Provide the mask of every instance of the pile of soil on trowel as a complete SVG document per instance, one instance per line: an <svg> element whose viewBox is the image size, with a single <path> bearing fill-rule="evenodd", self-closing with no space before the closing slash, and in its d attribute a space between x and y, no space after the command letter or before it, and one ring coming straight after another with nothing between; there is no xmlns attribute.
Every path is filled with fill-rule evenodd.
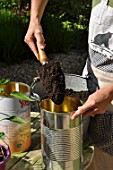
<svg viewBox="0 0 113 170"><path fill-rule="evenodd" d="M40 77L40 80L45 88L47 93L48 97L49 98L56 104L58 105L62 103L64 99L65 93L65 77L59 62L58 61L50 60L49 62L41 66L39 73Z"/></svg>

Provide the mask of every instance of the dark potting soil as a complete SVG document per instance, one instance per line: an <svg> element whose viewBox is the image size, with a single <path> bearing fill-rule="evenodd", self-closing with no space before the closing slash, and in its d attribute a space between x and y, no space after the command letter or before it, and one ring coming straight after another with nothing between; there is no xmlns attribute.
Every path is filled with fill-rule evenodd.
<svg viewBox="0 0 113 170"><path fill-rule="evenodd" d="M82 102L86 101L89 95L89 92L87 91L75 91L71 89L66 89L65 92L65 96L68 96L77 98L82 101L84 101Z"/></svg>
<svg viewBox="0 0 113 170"><path fill-rule="evenodd" d="M50 60L49 62L41 66L39 73L40 77L40 80L43 85L45 88L48 96L54 103L59 105L60 104L63 102L65 94L65 77L59 62L58 61Z"/></svg>

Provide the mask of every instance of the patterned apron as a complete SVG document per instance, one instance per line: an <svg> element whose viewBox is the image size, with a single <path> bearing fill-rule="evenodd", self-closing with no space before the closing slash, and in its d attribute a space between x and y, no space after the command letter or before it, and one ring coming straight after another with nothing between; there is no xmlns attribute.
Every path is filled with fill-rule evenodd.
<svg viewBox="0 0 113 170"><path fill-rule="evenodd" d="M88 87L91 92L94 92L96 89L101 88L113 83L113 67L111 67L111 72L100 69L94 67L95 63L91 62L94 60L92 60L96 52L106 58L106 62L109 61L113 63L113 8L107 5L108 1L109 0L101 0L101 2L92 9L91 17L90 21L89 30L90 30L89 35L89 48L95 53L90 53L90 57L89 61L88 61L83 74L85 75L86 68L87 66L87 70L90 77L90 81L88 83ZM100 149L105 152L113 156L113 104L111 103L107 109L105 114L98 114L93 117L90 118L90 122L89 126L88 133L91 138L93 143ZM96 61L101 59L97 58ZM109 63L108 68L110 64L111 63Z"/></svg>

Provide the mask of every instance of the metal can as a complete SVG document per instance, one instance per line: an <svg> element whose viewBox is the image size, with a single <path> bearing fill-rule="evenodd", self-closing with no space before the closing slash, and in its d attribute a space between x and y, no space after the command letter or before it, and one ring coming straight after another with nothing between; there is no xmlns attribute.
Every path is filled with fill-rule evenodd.
<svg viewBox="0 0 113 170"><path fill-rule="evenodd" d="M13 153L18 152L22 152L26 150L30 147L31 143L31 139L30 122L30 102L23 100L18 99L14 97L9 97L9 94L14 91L18 91L22 93L27 95L30 91L30 87L26 84L19 82L10 82L6 85L3 85L2 87L7 95L8 97L0 95L0 114L0 118L5 120L0 122L0 131L5 133L6 137L5 141L9 146L12 154ZM8 116L17 116L25 120L27 122L24 124L20 124L3 119L7 117Z"/></svg>
<svg viewBox="0 0 113 170"><path fill-rule="evenodd" d="M61 105L57 105L49 99L45 99L41 102L40 106L41 110L41 143L43 158L46 165L46 170L79 170L81 169L82 161L82 141L83 143L82 136L82 116L77 117L75 120L71 120L70 117L71 112L76 110L79 105L80 107L81 103L78 99L71 97L65 97L63 102Z"/></svg>

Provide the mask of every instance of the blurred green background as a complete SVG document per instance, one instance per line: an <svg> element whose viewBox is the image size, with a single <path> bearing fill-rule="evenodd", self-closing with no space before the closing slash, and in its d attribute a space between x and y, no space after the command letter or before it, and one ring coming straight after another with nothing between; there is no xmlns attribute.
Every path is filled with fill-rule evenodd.
<svg viewBox="0 0 113 170"><path fill-rule="evenodd" d="M87 50L88 46L87 40L88 36L88 27L90 14L91 4L91 0L78 0L80 1L74 0L49 0L49 1L46 7L42 20L42 25L45 38L46 42L46 53L66 53L72 50ZM24 42L24 37L26 33L28 27L30 15L30 0L0 0L0 61L7 63L9 65L15 63L20 62L25 59L33 57L33 54L29 48Z"/></svg>

